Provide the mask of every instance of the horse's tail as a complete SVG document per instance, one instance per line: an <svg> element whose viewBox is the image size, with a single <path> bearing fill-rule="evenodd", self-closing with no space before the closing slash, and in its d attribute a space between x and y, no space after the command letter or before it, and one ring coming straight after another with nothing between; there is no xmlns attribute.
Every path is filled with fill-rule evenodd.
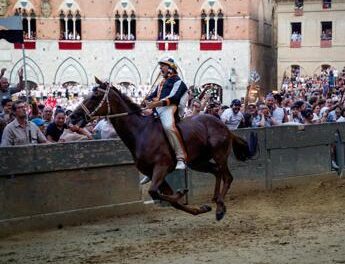
<svg viewBox="0 0 345 264"><path fill-rule="evenodd" d="M230 132L230 137L231 137L234 154L237 160L244 161L252 157L256 154L257 148L257 140L258 142L257 136L258 135L251 131L250 136L248 142L240 137Z"/></svg>

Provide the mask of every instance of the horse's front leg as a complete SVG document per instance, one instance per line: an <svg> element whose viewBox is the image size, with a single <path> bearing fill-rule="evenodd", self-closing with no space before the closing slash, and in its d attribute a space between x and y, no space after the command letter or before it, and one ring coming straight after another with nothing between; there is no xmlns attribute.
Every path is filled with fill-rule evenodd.
<svg viewBox="0 0 345 264"><path fill-rule="evenodd" d="M187 190L178 191L178 192L174 194L175 193L171 190L172 191L161 193L163 192L159 192L159 189L162 184L165 180L165 178L168 172L168 168L162 167L158 167L154 169L154 172L152 178L152 182L150 187L148 191L153 200L164 200L173 203L179 201L187 192Z"/></svg>
<svg viewBox="0 0 345 264"><path fill-rule="evenodd" d="M196 215L204 213L211 211L211 207L205 205L198 208L193 208L182 204L178 201L183 197L184 193L179 193L175 194L169 185L165 180L165 176L167 175L168 170L161 167L154 169L151 185L149 189L149 193L154 200L161 200L169 202L174 208L184 211L191 214Z"/></svg>

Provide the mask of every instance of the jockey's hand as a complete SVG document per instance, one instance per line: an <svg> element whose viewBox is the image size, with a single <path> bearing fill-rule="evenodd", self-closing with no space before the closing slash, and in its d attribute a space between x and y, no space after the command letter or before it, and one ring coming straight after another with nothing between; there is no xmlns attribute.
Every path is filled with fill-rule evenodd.
<svg viewBox="0 0 345 264"><path fill-rule="evenodd" d="M152 115L153 111L152 109L145 109L142 111L142 115L147 116L148 116Z"/></svg>
<svg viewBox="0 0 345 264"><path fill-rule="evenodd" d="M152 109L159 106L163 106L162 105L160 101L155 102L153 101L154 102L150 102L147 104L147 108L150 109Z"/></svg>

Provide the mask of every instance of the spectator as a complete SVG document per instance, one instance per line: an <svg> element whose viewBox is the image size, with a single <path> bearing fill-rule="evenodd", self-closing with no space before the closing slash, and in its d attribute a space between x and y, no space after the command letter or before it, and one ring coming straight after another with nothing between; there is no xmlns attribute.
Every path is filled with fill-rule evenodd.
<svg viewBox="0 0 345 264"><path fill-rule="evenodd" d="M260 120L257 124L257 119L254 125L258 127L270 127L278 124L272 116L270 110L268 106L264 104L261 104L259 107L259 112Z"/></svg>
<svg viewBox="0 0 345 264"><path fill-rule="evenodd" d="M44 135L35 124L27 120L26 106L24 101L18 100L13 105L12 109L15 114L15 119L5 127L2 137L1 146L4 147L19 145L33 144L42 143L47 143L47 139Z"/></svg>
<svg viewBox="0 0 345 264"><path fill-rule="evenodd" d="M57 110L55 113L54 118L54 122L50 123L47 128L46 131L46 135L48 140L51 142L55 143L59 141L60 137L63 133L65 128L67 128L67 126L65 123L66 118L65 113L63 110Z"/></svg>
<svg viewBox="0 0 345 264"><path fill-rule="evenodd" d="M0 101L2 101L4 99L11 99L12 94L22 91L24 87L23 76L23 69L21 68L18 73L19 81L19 82L16 87L10 87L7 78L3 77L0 78ZM2 77L4 75L5 69L2 69L1 72ZM3 110L3 108L1 104L0 106L0 112L4 111Z"/></svg>
<svg viewBox="0 0 345 264"><path fill-rule="evenodd" d="M241 101L237 99L234 99L231 104L229 109L227 109L222 113L221 118L221 119L230 130L234 130L238 128L240 124L244 119L243 115L240 111L241 107Z"/></svg>
<svg viewBox="0 0 345 264"><path fill-rule="evenodd" d="M14 120L14 117L12 111L12 105L13 103L11 99L7 98L1 101L2 108L3 110L0 114L0 119L4 119L2 120L7 124Z"/></svg>

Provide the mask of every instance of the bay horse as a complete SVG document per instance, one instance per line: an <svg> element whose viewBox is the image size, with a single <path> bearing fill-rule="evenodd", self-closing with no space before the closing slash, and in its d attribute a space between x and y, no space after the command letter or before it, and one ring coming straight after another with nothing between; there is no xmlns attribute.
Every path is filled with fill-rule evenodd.
<svg viewBox="0 0 345 264"><path fill-rule="evenodd" d="M151 185L148 191L152 199L167 201L175 208L196 215L211 211L211 207L207 205L196 208L183 204L180 200L188 190L180 190L175 193L164 178L174 170L177 162L174 152L167 139L159 119L152 116L142 116L141 107L133 102L118 89L108 83L104 83L96 78L97 85L91 94L79 105L69 117L72 124L83 126L94 116L108 116L119 136L130 151L138 170L152 179ZM227 165L228 157L232 148L237 159L243 161L255 154L251 149L255 149L254 145L250 147L246 141L232 133L219 119L211 115L203 114L184 119L176 124L182 136L188 156L187 165L194 170L214 174L216 178L213 199L217 206L216 211L216 219L220 220L224 217L226 210L224 199L229 189L233 179ZM223 185L221 190L221 181Z"/></svg>

